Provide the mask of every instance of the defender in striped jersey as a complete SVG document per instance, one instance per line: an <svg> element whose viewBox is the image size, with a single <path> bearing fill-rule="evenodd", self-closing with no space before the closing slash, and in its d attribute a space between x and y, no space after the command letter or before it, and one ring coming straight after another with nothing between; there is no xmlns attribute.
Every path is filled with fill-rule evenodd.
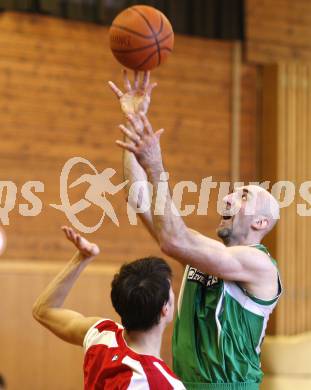
<svg viewBox="0 0 311 390"><path fill-rule="evenodd" d="M83 346L85 350L84 371L84 390L159 390L186 389L183 385L160 358L160 351L163 332L166 326L173 318L174 304L174 295L171 286L171 269L163 259L157 258L145 258L123 265L112 281L111 297L114 308L121 317L123 327L113 321L95 317L85 317L79 313L62 308L63 303L74 283L82 271L99 253L98 246L89 242L70 228L63 227L66 237L77 247L78 251L63 270L59 273L38 298L33 307L33 315L40 323L60 338L70 343Z"/></svg>
<svg viewBox="0 0 311 390"><path fill-rule="evenodd" d="M103 383L106 390L124 389L134 390L139 389L165 389L169 390L178 389L186 389L182 384L162 360L154 356L150 355L136 353L133 349L129 348L124 338L124 328L120 325L110 320L103 319L94 324L88 331L84 340L85 356L84 364L85 382L85 388L90 389L97 389L96 384Z"/></svg>

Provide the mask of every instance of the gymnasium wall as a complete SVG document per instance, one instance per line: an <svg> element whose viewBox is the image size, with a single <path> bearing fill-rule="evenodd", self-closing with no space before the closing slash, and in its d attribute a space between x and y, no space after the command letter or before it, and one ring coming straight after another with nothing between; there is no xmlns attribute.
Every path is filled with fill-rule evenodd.
<svg viewBox="0 0 311 390"><path fill-rule="evenodd" d="M311 304L310 289L311 285L310 270L309 239L311 230L310 217L298 215L298 204L306 204L300 193L302 183L310 180L309 151L311 147L310 133L311 81L311 3L307 0L290 1L286 0L247 0L245 14L246 37L245 48L245 60L260 66L263 75L261 85L262 92L261 131L262 148L258 166L261 179L276 182L289 179L295 186L295 198L291 206L282 210L280 221L267 241L279 263L285 291L270 327L271 333L279 335L294 335L310 331L311 327Z"/></svg>
<svg viewBox="0 0 311 390"><path fill-rule="evenodd" d="M263 99L263 130L264 144L268 146L263 149L263 171L266 179L275 182L281 180L288 180L292 182L294 201L286 209L282 210L281 218L272 236L285 288L285 293L280 302L276 315L275 334L290 335L300 334L311 329L311 300L310 293L311 289L309 244L311 225L309 202L303 190L305 184L310 185L310 156L309 152L311 145L310 131L311 121L310 105L311 101L311 64L297 62L266 66L263 75L264 94ZM275 162L272 170L271 160Z"/></svg>
<svg viewBox="0 0 311 390"><path fill-rule="evenodd" d="M246 0L245 5L245 35L246 41L245 50L247 61L258 64L273 63L281 61L311 61L311 2L308 0L299 0L295 1L289 0Z"/></svg>
<svg viewBox="0 0 311 390"><path fill-rule="evenodd" d="M15 182L18 192L14 209L9 214L9 225L5 227L8 238L8 248L0 262L0 370L8 380L10 390L22 388L36 390L59 388L63 390L82 388L82 351L58 340L34 322L31 316L31 307L37 295L73 253L72 247L63 237L60 226L69 223L63 213L48 204L60 204L59 183L60 173L67 160L77 156L87 159L100 171L110 167L118 171L111 181L118 185L122 180L121 151L113 144L120 135L117 126L122 120L117 101L107 86L108 79L121 84L121 68L114 60L108 48L107 29L98 26L24 14L4 13L0 15L0 105L1 113L0 174L1 180ZM160 83L154 93L149 116L155 128L166 128L162 143L165 163L173 185L180 180L193 180L199 187L202 178L212 176L215 181L229 181L232 173L230 167L232 118L234 108L233 73L233 61L234 47L232 43L177 36L175 50L168 63L153 72L153 79ZM122 262L152 254L160 255L158 248L141 225L131 226L128 221L123 193L107 197L113 205L121 226L116 226L106 217L100 230L88 236L101 246L101 254L80 279L66 305L88 315L101 315L115 318L109 299L110 280ZM257 107L257 69L252 66L240 64L238 79L242 88L239 129L241 138L240 152L241 180L256 180L258 155L256 129ZM20 216L19 205L27 203L21 194L23 183L35 180L44 182L44 192L37 194L43 205L40 215L30 217ZM190 215L186 220L189 226L213 237L219 217L215 211L216 193L212 191L212 199L207 216ZM91 226L97 223L102 211L94 204L78 215L82 222ZM71 203L83 198L88 184L83 184L70 191ZM165 334L163 358L170 363L171 326ZM83 173L93 173L80 164L72 170L70 184ZM183 269L175 262L169 259L174 271L176 293ZM198 202L198 193L184 195L185 203ZM5 188L2 192L1 207L7 199Z"/></svg>

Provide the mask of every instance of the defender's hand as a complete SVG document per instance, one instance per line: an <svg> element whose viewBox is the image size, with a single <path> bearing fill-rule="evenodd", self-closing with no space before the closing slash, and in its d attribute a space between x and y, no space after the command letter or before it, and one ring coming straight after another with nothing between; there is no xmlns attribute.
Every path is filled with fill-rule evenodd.
<svg viewBox="0 0 311 390"><path fill-rule="evenodd" d="M79 234L75 232L72 228L63 225L62 229L64 232L68 240L72 242L80 252L84 259L91 258L99 254L100 252L99 247L95 244L90 242Z"/></svg>
<svg viewBox="0 0 311 390"><path fill-rule="evenodd" d="M151 94L153 89L158 83L150 83L150 71L143 73L143 78L141 82L139 80L139 74L136 70L134 73L134 82L132 86L130 82L126 70L123 70L124 86L125 92L122 92L111 80L108 83L110 87L120 101L122 111L126 115L131 114L136 115L140 113L146 114L148 110L150 104L151 98Z"/></svg>

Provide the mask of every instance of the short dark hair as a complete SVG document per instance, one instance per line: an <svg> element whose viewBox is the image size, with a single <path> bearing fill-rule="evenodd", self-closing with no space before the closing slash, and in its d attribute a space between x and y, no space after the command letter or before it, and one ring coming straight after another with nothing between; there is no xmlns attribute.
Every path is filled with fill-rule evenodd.
<svg viewBox="0 0 311 390"><path fill-rule="evenodd" d="M135 330L146 331L159 323L163 306L169 301L170 281L172 276L172 272L170 267L163 259L155 257L146 257L121 266L119 273L114 276L112 283L111 298L114 309L120 315L122 324L126 330L131 331Z"/></svg>

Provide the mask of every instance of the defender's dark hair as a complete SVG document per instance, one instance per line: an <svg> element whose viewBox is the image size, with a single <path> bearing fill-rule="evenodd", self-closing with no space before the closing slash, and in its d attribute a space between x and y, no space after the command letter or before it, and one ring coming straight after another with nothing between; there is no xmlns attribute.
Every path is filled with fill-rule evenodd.
<svg viewBox="0 0 311 390"><path fill-rule="evenodd" d="M123 265L112 281L111 299L114 308L121 318L122 324L127 331L139 330L144 331L149 329L159 323L162 307L169 300L170 280L172 276L172 272L170 267L163 259L155 257L146 257Z"/></svg>

